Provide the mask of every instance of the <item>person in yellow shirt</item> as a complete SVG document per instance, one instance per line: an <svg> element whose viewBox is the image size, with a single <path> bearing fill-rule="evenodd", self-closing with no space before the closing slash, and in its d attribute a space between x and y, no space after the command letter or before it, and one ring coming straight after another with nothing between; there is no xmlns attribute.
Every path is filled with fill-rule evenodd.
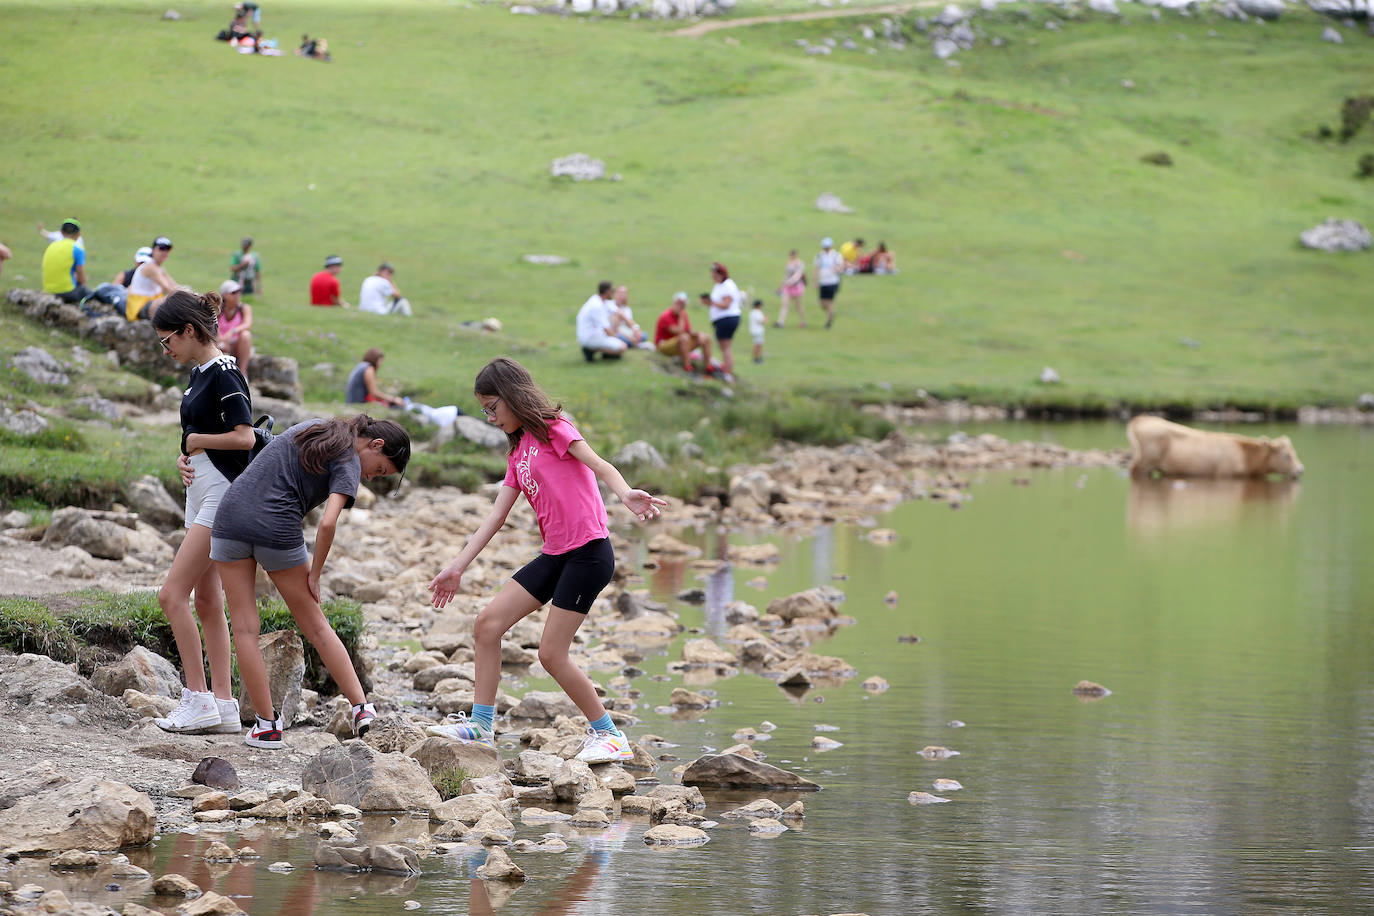
<svg viewBox="0 0 1374 916"><path fill-rule="evenodd" d="M61 225L59 239L51 243L45 251L42 261L43 292L55 295L66 303L78 303L89 297L90 291L85 285L85 250L74 243L81 234L80 224L74 219L67 219Z"/></svg>
<svg viewBox="0 0 1374 916"><path fill-rule="evenodd" d="M845 262L845 274L852 274L859 272L860 260L863 255L864 241L861 237L842 243L839 250Z"/></svg>

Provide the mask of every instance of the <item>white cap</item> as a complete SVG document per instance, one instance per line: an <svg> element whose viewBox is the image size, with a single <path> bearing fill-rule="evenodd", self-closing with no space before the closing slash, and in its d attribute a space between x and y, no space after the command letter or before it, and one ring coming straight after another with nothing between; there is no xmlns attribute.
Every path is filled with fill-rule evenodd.
<svg viewBox="0 0 1374 916"><path fill-rule="evenodd" d="M829 248L833 246L833 239L830 237L824 237L820 243L822 248Z"/></svg>
<svg viewBox="0 0 1374 916"><path fill-rule="evenodd" d="M224 295L241 292L242 287L238 282L231 279L223 282L220 288L220 294Z"/></svg>
<svg viewBox="0 0 1374 916"><path fill-rule="evenodd" d="M152 260L152 251L151 247L146 246L138 248L135 255L135 263L139 264L148 262Z"/></svg>
<svg viewBox="0 0 1374 916"><path fill-rule="evenodd" d="M688 294L684 291L679 291L673 296L673 301L688 301Z"/></svg>

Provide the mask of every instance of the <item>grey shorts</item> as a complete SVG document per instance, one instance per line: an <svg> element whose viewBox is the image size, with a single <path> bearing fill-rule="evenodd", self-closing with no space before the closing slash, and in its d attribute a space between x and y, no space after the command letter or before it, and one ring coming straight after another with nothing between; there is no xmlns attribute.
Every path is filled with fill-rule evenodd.
<svg viewBox="0 0 1374 916"><path fill-rule="evenodd" d="M304 543L292 548L281 549L252 544L248 542L224 538L212 537L210 555L213 560L220 562L228 562L252 558L266 571L270 573L304 565L309 562L309 554Z"/></svg>

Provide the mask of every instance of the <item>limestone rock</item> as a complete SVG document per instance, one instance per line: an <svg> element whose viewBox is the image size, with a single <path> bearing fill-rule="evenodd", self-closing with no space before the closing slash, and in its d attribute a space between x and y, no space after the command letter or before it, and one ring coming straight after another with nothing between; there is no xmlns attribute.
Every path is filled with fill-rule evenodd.
<svg viewBox="0 0 1374 916"><path fill-rule="evenodd" d="M282 630L259 634L258 641L266 667L271 695L277 717L281 719L285 727L290 727L302 712L301 694L305 669L304 647L300 635L294 630ZM241 721L245 724L253 724L257 712L247 691L243 690L239 700Z"/></svg>
<svg viewBox="0 0 1374 916"><path fill-rule="evenodd" d="M85 510L73 506L55 510L42 540L45 546L73 545L79 547L93 556L106 559L122 560L128 552L128 529L112 521L95 517Z"/></svg>
<svg viewBox="0 0 1374 916"><path fill-rule="evenodd" d="M99 863L99 858L95 853L83 850L66 850L53 857L49 864L52 869L76 869L95 868Z"/></svg>
<svg viewBox="0 0 1374 916"><path fill-rule="evenodd" d="M363 871L371 868L371 859L368 847L362 846L335 845L328 842L322 842L317 845L314 856L315 868L351 871Z"/></svg>
<svg viewBox="0 0 1374 916"><path fill-rule="evenodd" d="M0 403L0 427L17 435L29 437L36 436L46 430L49 424L46 418L34 410L29 409L13 410L7 405Z"/></svg>
<svg viewBox="0 0 1374 916"><path fill-rule="evenodd" d="M514 763L514 774L527 780L549 780L562 767L563 761L561 757L536 750L521 751Z"/></svg>
<svg viewBox="0 0 1374 916"><path fill-rule="evenodd" d="M513 718L520 718L546 720L552 720L561 715L573 717L580 715L580 711L572 701L561 691L531 691L524 696L508 714Z"/></svg>
<svg viewBox="0 0 1374 916"><path fill-rule="evenodd" d="M416 851L408 846L397 844L379 844L371 847L370 852L371 866L374 870L397 874L416 875L420 874L418 855Z"/></svg>
<svg viewBox="0 0 1374 916"><path fill-rule="evenodd" d="M839 196L831 192L825 192L818 196L815 202L815 207L823 212L836 213L853 213L852 208L846 206Z"/></svg>
<svg viewBox="0 0 1374 916"><path fill-rule="evenodd" d="M70 777L50 761L43 761L18 774L7 775L0 787L0 810L9 808L22 799L34 795L68 784L72 781Z"/></svg>
<svg viewBox="0 0 1374 916"><path fill-rule="evenodd" d="M406 749L425 739L426 733L421 727L400 714L383 714L375 720L362 740L379 753L404 753Z"/></svg>
<svg viewBox="0 0 1374 916"><path fill-rule="evenodd" d="M650 552L679 556L700 556L702 552L700 548L688 544L665 532L658 532L649 541L647 547Z"/></svg>
<svg viewBox="0 0 1374 916"><path fill-rule="evenodd" d="M152 887L153 893L160 896L179 897L199 897L202 893L201 889L189 879L182 875L173 873L169 873L161 876L154 881Z"/></svg>
<svg viewBox="0 0 1374 916"><path fill-rule="evenodd" d="M377 811L430 810L439 806L441 800L423 767L414 760L401 754L380 754L357 739L325 749L308 762L302 776L302 788L331 802L349 804L365 812Z"/></svg>
<svg viewBox="0 0 1374 916"><path fill-rule="evenodd" d="M740 819L777 818L782 816L783 810L778 804L768 799L759 799L747 804L725 812L721 816L728 819Z"/></svg>
<svg viewBox="0 0 1374 916"><path fill-rule="evenodd" d="M1371 235L1368 229L1357 221L1329 218L1322 223L1300 234L1301 244L1308 248L1329 252L1347 251L1352 252L1365 250L1371 246Z"/></svg>
<svg viewBox="0 0 1374 916"><path fill-rule="evenodd" d="M132 689L151 696L162 696L176 699L180 697L182 686L180 675L170 662L142 646L135 646L117 663L97 668L91 678L92 685L108 695L122 698L125 691Z"/></svg>
<svg viewBox="0 0 1374 916"><path fill-rule="evenodd" d="M457 769L462 769L472 776L482 777L497 774L500 769L499 753L494 749L431 735L405 749L405 754L419 763L431 777Z"/></svg>
<svg viewBox="0 0 1374 916"><path fill-rule="evenodd" d="M664 804L679 803L689 810L704 810L707 806L701 790L693 786L681 785L659 785L650 790L645 796Z"/></svg>
<svg viewBox="0 0 1374 916"><path fill-rule="evenodd" d="M498 847L494 847L489 852L485 864L477 869L478 876L487 880L518 881L526 880L526 876L523 870L519 868L505 851Z"/></svg>
<svg viewBox="0 0 1374 916"><path fill-rule="evenodd" d="M911 805L919 805L947 803L949 799L930 794L922 791L914 791L909 793L908 800Z"/></svg>
<svg viewBox="0 0 1374 916"><path fill-rule="evenodd" d="M653 468L665 468L669 465L654 446L643 440L636 440L623 447L612 459L613 464L618 467L629 464L640 464Z"/></svg>
<svg viewBox="0 0 1374 916"><path fill-rule="evenodd" d="M245 912L229 897L211 891L206 893L202 896L177 906L177 913L181 916L234 916Z"/></svg>
<svg viewBox="0 0 1374 916"><path fill-rule="evenodd" d="M431 821L443 823L458 822L467 827L471 827L480 821L482 817L491 812L501 813L501 803L490 795L462 795L443 802L431 810Z"/></svg>
<svg viewBox="0 0 1374 916"><path fill-rule="evenodd" d="M183 526L185 522L184 508L172 498L159 479L151 475L145 475L124 485L123 491L125 499L133 510L137 512L142 520L153 526L163 530L172 530Z"/></svg>
<svg viewBox="0 0 1374 916"><path fill-rule="evenodd" d="M690 640L684 643L682 651L683 660L689 664L706 666L725 665L738 665L738 660L734 654L716 644L713 640L703 638Z"/></svg>
<svg viewBox="0 0 1374 916"><path fill-rule="evenodd" d="M714 705L711 699L699 693L679 687L672 690L669 700L669 705L682 709L705 709Z"/></svg>
<svg viewBox="0 0 1374 916"><path fill-rule="evenodd" d="M695 827L665 824L660 824L649 829L644 835L644 842L648 845L693 846L699 846L709 842L710 836L704 831Z"/></svg>
<svg viewBox="0 0 1374 916"><path fill-rule="evenodd" d="M10 361L11 366L39 384L54 387L61 387L70 383L70 378L62 364L46 351L38 347L28 346L18 351Z"/></svg>
<svg viewBox="0 0 1374 916"><path fill-rule="evenodd" d="M802 618L811 618L830 619L836 617L838 613L836 607L818 587L771 600L766 609L766 613L775 615L786 621Z"/></svg>
<svg viewBox="0 0 1374 916"><path fill-rule="evenodd" d="M499 449L508 447L508 440L506 434L494 426L474 417L460 414L453 423L454 432L463 438L484 447L491 449Z"/></svg>
<svg viewBox="0 0 1374 916"><path fill-rule="evenodd" d="M1111 691L1103 685L1087 680L1082 680L1077 683L1073 689L1073 693L1080 696L1087 697L1102 697L1110 695Z"/></svg>
<svg viewBox="0 0 1374 916"><path fill-rule="evenodd" d="M470 686L474 681L475 673L473 665L443 664L429 667L415 673L412 679L412 685L416 691L429 692L433 691L440 682L451 679L460 679L466 681Z"/></svg>
<svg viewBox="0 0 1374 916"><path fill-rule="evenodd" d="M567 760L551 778L551 787L555 798L564 801L571 801L598 788L599 784L587 763L577 760Z"/></svg>
<svg viewBox="0 0 1374 916"><path fill-rule="evenodd" d="M58 786L21 799L0 814L0 849L11 849L24 853L38 854L72 849L110 850L150 843L156 830L156 812L148 796L123 784L94 777L87 777L77 782Z"/></svg>
<svg viewBox="0 0 1374 916"><path fill-rule="evenodd" d="M682 780L683 786L703 786L719 788L784 788L800 790L819 790L819 785L795 774L765 763L735 755L713 755L707 754L691 763L683 774Z"/></svg>
<svg viewBox="0 0 1374 916"><path fill-rule="evenodd" d="M776 819L771 817L753 820L749 823L748 829L751 834L774 835L787 831L789 828Z"/></svg>
<svg viewBox="0 0 1374 916"><path fill-rule="evenodd" d="M248 375L252 382L252 386L264 395L271 398L278 398L295 403L300 403L302 399L302 391L297 360L287 357L263 355L259 354L250 359Z"/></svg>
<svg viewBox="0 0 1374 916"><path fill-rule="evenodd" d="M153 697L134 689L128 689L123 692L121 699L136 714L143 717L167 717L177 704L171 697L162 696Z"/></svg>
<svg viewBox="0 0 1374 916"><path fill-rule="evenodd" d="M230 862L237 861L238 857L234 850L222 842L212 842L207 846L203 852L202 858L208 861L215 862Z"/></svg>
<svg viewBox="0 0 1374 916"><path fill-rule="evenodd" d="M604 161L593 158L584 153L579 152L552 160L550 172L553 177L568 177L575 181L588 181L604 179L606 175L606 167ZM574 0L574 12L578 11L576 0ZM590 9L591 3L586 4Z"/></svg>
<svg viewBox="0 0 1374 916"><path fill-rule="evenodd" d="M192 812L225 810L229 810L228 796L225 792L212 791L198 796L192 800Z"/></svg>

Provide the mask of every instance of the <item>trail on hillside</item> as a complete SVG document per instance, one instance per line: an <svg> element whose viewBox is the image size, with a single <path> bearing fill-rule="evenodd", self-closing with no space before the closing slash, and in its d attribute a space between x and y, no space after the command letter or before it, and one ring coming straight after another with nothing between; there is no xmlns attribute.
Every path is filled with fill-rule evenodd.
<svg viewBox="0 0 1374 916"><path fill-rule="evenodd" d="M672 34L685 37L696 37L717 30L773 23L847 17L880 14L900 14L919 7L940 6L940 0L919 0L919 2L909 2L867 7L840 9L828 9L734 19L704 21L676 30Z"/></svg>

